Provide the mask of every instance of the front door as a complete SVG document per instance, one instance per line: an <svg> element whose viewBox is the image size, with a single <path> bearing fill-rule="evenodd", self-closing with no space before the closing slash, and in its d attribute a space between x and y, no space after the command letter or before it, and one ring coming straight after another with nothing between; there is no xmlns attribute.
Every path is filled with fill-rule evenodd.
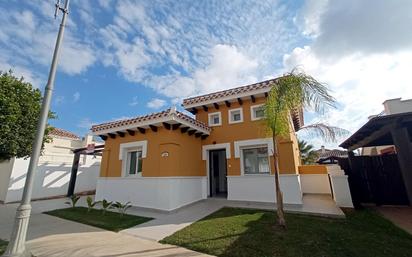
<svg viewBox="0 0 412 257"><path fill-rule="evenodd" d="M213 150L209 151L209 173L210 193L210 197L227 197L227 179L226 156L226 149L221 150Z"/></svg>

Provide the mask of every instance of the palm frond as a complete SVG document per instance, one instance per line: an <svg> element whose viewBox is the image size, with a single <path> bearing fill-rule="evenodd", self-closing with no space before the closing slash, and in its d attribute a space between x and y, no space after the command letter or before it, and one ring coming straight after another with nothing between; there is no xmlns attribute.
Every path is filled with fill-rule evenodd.
<svg viewBox="0 0 412 257"><path fill-rule="evenodd" d="M348 130L341 128L333 126L330 126L324 123L315 123L308 125L304 126L299 130L307 132L310 136L312 136L316 137L320 137L326 141L331 142L336 142L338 137L342 137L347 135L350 133Z"/></svg>

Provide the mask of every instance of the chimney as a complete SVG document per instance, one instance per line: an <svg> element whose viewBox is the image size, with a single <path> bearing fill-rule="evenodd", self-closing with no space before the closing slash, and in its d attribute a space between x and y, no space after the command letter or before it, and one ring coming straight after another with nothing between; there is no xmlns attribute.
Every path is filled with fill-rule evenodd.
<svg viewBox="0 0 412 257"><path fill-rule="evenodd" d="M323 155L326 151L325 150L325 146L322 145L321 148L321 152Z"/></svg>

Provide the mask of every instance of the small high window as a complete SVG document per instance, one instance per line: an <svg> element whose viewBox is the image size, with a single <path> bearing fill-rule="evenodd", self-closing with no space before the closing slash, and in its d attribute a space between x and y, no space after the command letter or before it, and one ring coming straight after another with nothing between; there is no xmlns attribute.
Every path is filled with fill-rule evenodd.
<svg viewBox="0 0 412 257"><path fill-rule="evenodd" d="M212 113L208 114L208 120L209 126L218 126L222 124L221 115L221 113L219 112L214 112L216 113Z"/></svg>
<svg viewBox="0 0 412 257"><path fill-rule="evenodd" d="M258 120L263 119L265 114L264 113L264 105L263 104L259 105L251 106L251 120Z"/></svg>
<svg viewBox="0 0 412 257"><path fill-rule="evenodd" d="M236 108L238 109L233 109L228 111L229 113L229 123L236 123L243 122L243 112L242 108Z"/></svg>

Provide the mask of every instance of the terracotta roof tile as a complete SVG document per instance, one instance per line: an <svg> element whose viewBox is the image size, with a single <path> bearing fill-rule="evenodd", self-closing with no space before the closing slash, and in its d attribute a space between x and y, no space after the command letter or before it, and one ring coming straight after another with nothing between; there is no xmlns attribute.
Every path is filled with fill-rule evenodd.
<svg viewBox="0 0 412 257"><path fill-rule="evenodd" d="M72 139L80 140L80 137L75 134L65 130L58 128L54 128L50 131L49 135L54 136L62 137Z"/></svg>
<svg viewBox="0 0 412 257"><path fill-rule="evenodd" d="M183 120L187 122L193 126L208 131L212 130L204 123L194 119L187 115L171 108L160 112L158 112L136 117L134 118L114 121L92 126L91 130L94 132L115 128L119 128L125 126L131 125L132 124L136 124L138 127L140 122L141 123L158 119L170 117L171 118L174 116Z"/></svg>
<svg viewBox="0 0 412 257"><path fill-rule="evenodd" d="M261 89L269 89L277 80L277 78L276 78L257 83L239 87L226 90L198 96L184 99L183 102L183 106L195 104L200 104L203 102L230 96L250 92Z"/></svg>

